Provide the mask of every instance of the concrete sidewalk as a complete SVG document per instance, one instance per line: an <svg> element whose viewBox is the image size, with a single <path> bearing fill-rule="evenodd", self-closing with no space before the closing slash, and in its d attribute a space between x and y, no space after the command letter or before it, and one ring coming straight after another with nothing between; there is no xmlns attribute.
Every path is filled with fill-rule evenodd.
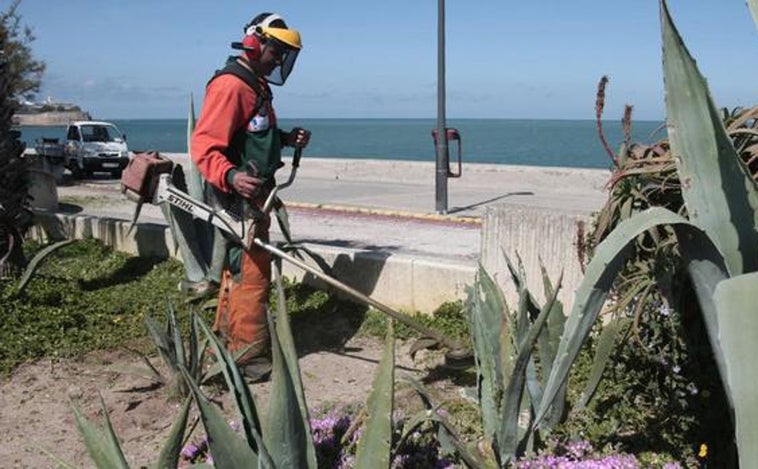
<svg viewBox="0 0 758 469"><path fill-rule="evenodd" d="M311 206L334 206L377 211L398 211L406 214L427 215L435 213L435 166L433 162L362 159L339 159L309 158L303 156L296 183L281 194L284 199ZM542 208L567 213L585 214L597 209L605 200L604 186L610 176L609 171L592 169L519 166L468 163L464 165L462 178L448 178L448 221L457 217L481 217L486 207L502 203L524 207ZM187 154L169 153L163 154L182 165L187 161ZM285 158L286 166L279 172L278 179L284 179L289 171L290 158Z"/></svg>
<svg viewBox="0 0 758 469"><path fill-rule="evenodd" d="M320 159L303 157L295 184L280 193L289 209L293 237L324 257L333 265L340 265L345 278L354 280L365 293L380 296L393 306L424 311L432 310L441 302L462 297L465 284L470 283L481 255L482 236L481 221L487 210L504 206L519 210L586 216L601 207L607 197L603 188L609 176L608 171L579 169L470 164L464 165L462 178L448 180L448 214L435 214L434 163L351 159ZM134 212L135 205L120 194L118 181L98 178L57 187L60 204L59 217L80 218L77 224L92 218L114 220L125 229ZM158 207L145 205L139 221L152 224L165 231L166 222ZM181 164L188 160L185 154L163 154ZM279 181L285 180L290 169L288 165L280 171ZM277 227L271 227L274 240L281 239ZM357 277L367 277L369 281L361 283ZM296 270L288 274L297 276Z"/></svg>

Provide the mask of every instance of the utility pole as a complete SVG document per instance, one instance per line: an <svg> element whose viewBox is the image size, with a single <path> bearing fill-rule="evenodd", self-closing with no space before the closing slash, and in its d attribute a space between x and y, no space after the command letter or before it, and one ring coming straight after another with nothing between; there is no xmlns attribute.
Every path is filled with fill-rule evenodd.
<svg viewBox="0 0 758 469"><path fill-rule="evenodd" d="M446 126L445 51L445 0L438 0L438 68L437 91L437 122L435 190L436 210L437 214L446 214L448 210L448 193L447 188L448 168L449 164L448 159L448 144Z"/></svg>

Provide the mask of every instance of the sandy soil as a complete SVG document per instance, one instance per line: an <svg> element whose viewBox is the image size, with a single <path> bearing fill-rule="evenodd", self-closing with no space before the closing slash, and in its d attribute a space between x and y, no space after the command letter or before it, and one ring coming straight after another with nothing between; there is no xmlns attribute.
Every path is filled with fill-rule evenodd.
<svg viewBox="0 0 758 469"><path fill-rule="evenodd" d="M7 379L0 383L0 466L6 468L57 468L51 454L75 467L93 467L76 427L71 406L72 401L78 402L84 414L93 421L102 424L101 396L131 468L145 467L155 459L178 412L178 404L168 399L167 388L156 386L147 379L111 371L113 367L142 366L141 359L128 351L94 353L77 360L43 360L22 365ZM342 404L360 404L368 398L376 367L383 345L376 339L354 337L337 350L315 350L301 357L300 364L309 408L316 409ZM427 381L432 394L441 399L456 398L460 389L447 379L440 379L437 372L441 357L438 352L420 352L413 361L407 352L409 345L398 343L396 376L402 373L409 373ZM270 383L251 385L261 413L265 413ZM229 394L210 387L220 393L215 397L234 420ZM396 398L399 405L411 405L411 391L398 387ZM153 357L150 361L161 369L159 358ZM201 424L195 432L202 432Z"/></svg>

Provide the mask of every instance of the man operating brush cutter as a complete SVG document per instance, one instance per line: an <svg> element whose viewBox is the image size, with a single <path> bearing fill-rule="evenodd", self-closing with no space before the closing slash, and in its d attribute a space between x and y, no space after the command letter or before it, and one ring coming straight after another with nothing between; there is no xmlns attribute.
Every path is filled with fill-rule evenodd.
<svg viewBox="0 0 758 469"><path fill-rule="evenodd" d="M473 365L473 352L465 348L458 342L437 331L415 321L409 316L371 298L314 267L274 246L259 236L262 230L259 224L267 225L270 211L277 203L279 191L291 185L295 179L301 158L302 148L296 148L292 161L292 169L287 181L272 188L263 204L252 208L248 213L241 216L234 212L223 208L212 207L194 199L173 185L171 177L173 163L155 153L140 153L135 155L125 170L122 179L122 189L126 196L141 205L145 201L156 205L168 204L190 213L194 218L211 224L225 233L234 245L239 247L246 253L254 253L261 249L302 269L358 301L371 306L420 333L422 337L410 350L441 346L447 349L445 356L446 364L452 368L466 368Z"/></svg>
<svg viewBox="0 0 758 469"><path fill-rule="evenodd" d="M210 198L214 205L250 219L257 217L254 236L268 243L270 219L268 213L260 209L274 186L274 174L281 165L281 148L286 145L300 149L308 145L310 133L300 127L287 132L278 129L270 85L283 85L291 72L301 47L300 33L289 28L280 15L262 12L245 25L243 40L231 46L242 51L239 55L230 57L223 69L217 72L208 84L200 116L191 139L191 158L210 187ZM214 330L225 340L230 351L239 354L238 363L247 377L254 381L265 378L271 370L267 321L267 302L271 273L271 254L253 244L246 250L232 239L222 274Z"/></svg>
<svg viewBox="0 0 758 469"><path fill-rule="evenodd" d="M237 361L244 373L252 380L264 379L271 369L267 323L267 301L270 282L272 254L298 266L358 300L372 306L418 331L428 340L423 343L443 345L449 349L447 356L449 362L469 361L471 354L456 342L415 322L411 318L380 303L276 248L269 243L269 212L275 204L277 191L290 185L294 179L302 150L309 142L310 132L297 128L287 134L276 128L276 117L272 108L269 84L284 84L301 46L299 33L288 28L279 15L266 13L257 16L246 26L243 41L232 46L244 50L240 56L230 58L227 67L217 73L209 83L202 111L191 141L192 159L211 188L213 204L208 205L191 198L172 184L169 167L165 167L166 160L154 154L136 155L124 173L122 180L125 194L137 201L158 204L168 203L192 214L195 218L209 222L224 232L231 245L222 277L214 329L226 342L227 347L239 357ZM281 145L295 146L292 171L287 182L277 186L272 176L281 165Z"/></svg>

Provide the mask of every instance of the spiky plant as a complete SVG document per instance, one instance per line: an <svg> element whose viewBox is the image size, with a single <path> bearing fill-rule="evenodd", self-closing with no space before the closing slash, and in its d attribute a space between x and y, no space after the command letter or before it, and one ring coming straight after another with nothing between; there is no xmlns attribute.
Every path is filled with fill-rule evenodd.
<svg viewBox="0 0 758 469"><path fill-rule="evenodd" d="M683 216L687 216L687 208L682 197L682 189L676 162L672 156L669 139L665 136L652 143L631 142L632 106L626 106L623 119L624 141L616 154L609 149L603 134L601 120L605 90L608 80L604 76L598 85L597 112L599 136L613 162L612 175L608 183L609 195L606 203L596 216L594 230L583 245L590 251L623 221L650 207L663 207ZM682 275L680 254L673 230L656 228L644 234L637 240L633 257L627 264L620 274L613 292L612 313L632 310L635 318L634 327L638 326L643 309L647 306L665 304L679 295L681 285L672 284ZM737 153L754 180L758 180L758 106L750 108L721 109L723 123ZM580 253L580 258L591 257L591 253Z"/></svg>
<svg viewBox="0 0 758 469"><path fill-rule="evenodd" d="M21 246L24 232L30 224L31 212L29 205L28 185L26 161L22 157L24 146L20 139L20 132L12 129L12 118L17 105L10 91L11 76L9 63L6 59L4 38L0 36L0 278L19 272L27 263Z"/></svg>

